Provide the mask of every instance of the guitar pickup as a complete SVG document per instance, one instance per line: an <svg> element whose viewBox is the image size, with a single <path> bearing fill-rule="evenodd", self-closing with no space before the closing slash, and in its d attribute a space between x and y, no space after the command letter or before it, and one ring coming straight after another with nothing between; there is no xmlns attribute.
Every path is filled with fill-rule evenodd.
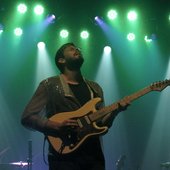
<svg viewBox="0 0 170 170"><path fill-rule="evenodd" d="M77 122L80 128L83 128L83 124L81 123L80 119L77 119Z"/></svg>

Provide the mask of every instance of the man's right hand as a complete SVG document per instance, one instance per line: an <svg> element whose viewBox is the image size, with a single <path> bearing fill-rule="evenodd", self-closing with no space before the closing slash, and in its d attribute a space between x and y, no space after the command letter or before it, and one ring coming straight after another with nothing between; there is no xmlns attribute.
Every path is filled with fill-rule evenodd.
<svg viewBox="0 0 170 170"><path fill-rule="evenodd" d="M76 120L72 119L66 119L68 120L64 120L60 122L57 122L49 120L48 121L46 124L46 127L45 128L47 132L47 135L56 136L60 136L64 134L68 128L75 129L78 127L78 124Z"/></svg>

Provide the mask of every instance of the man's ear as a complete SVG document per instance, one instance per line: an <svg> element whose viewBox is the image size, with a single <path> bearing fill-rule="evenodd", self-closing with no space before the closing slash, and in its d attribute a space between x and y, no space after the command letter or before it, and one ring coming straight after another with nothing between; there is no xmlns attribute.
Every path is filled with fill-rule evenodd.
<svg viewBox="0 0 170 170"><path fill-rule="evenodd" d="M58 62L61 63L65 63L65 59L63 58L59 58Z"/></svg>

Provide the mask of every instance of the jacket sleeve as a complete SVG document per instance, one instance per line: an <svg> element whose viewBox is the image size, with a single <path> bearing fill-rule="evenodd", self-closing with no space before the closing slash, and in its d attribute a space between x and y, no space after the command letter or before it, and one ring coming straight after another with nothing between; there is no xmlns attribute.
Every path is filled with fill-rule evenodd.
<svg viewBox="0 0 170 170"><path fill-rule="evenodd" d="M45 125L47 122L48 121L45 115L46 111L46 106L48 101L48 97L47 90L44 84L44 82L41 82L35 92L27 106L26 106L21 118L21 121L22 125L33 130L37 130L43 132L44 132L44 129Z"/></svg>

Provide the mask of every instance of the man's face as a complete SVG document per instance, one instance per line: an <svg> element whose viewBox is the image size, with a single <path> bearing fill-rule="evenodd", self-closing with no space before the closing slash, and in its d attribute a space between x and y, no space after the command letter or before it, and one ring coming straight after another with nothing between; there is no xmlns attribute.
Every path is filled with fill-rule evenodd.
<svg viewBox="0 0 170 170"><path fill-rule="evenodd" d="M84 61L83 57L81 53L80 49L79 49L76 47L71 45L67 47L64 50L64 55L65 65L68 69L73 70L79 70L82 65Z"/></svg>

